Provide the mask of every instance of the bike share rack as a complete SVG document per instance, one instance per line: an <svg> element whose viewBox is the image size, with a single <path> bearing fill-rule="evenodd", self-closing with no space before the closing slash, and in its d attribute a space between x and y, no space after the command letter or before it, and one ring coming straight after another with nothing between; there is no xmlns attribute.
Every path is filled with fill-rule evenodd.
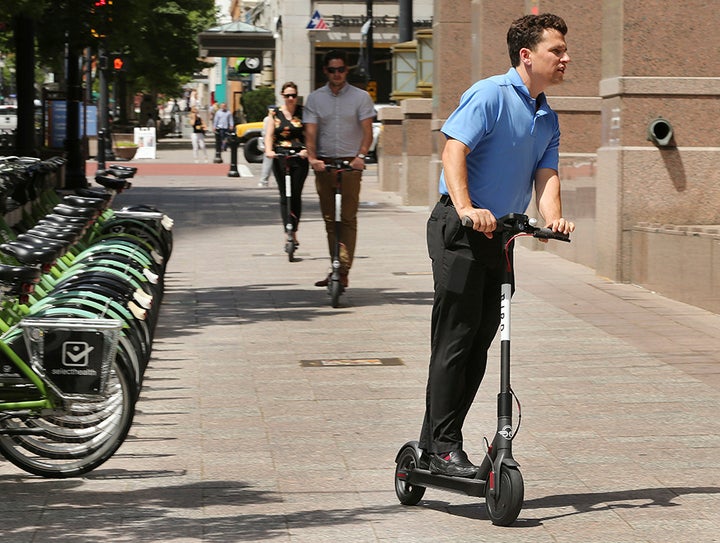
<svg viewBox="0 0 720 543"><path fill-rule="evenodd" d="M163 277L172 249L172 219L158 210L146 205L115 211L111 206L114 196L130 187L136 168L112 165L95 176L98 186L61 197L55 189L64 175L64 159L56 158L41 161L31 157L0 158L0 366L0 451L8 460L27 472L46 477L72 477L91 471L109 459L123 442L130 428L152 346L153 335L163 293Z"/></svg>

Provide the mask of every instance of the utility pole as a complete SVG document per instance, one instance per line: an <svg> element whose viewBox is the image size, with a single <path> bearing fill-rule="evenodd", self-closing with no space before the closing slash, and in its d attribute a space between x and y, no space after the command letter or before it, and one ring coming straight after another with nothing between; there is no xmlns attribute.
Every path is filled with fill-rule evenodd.
<svg viewBox="0 0 720 543"><path fill-rule="evenodd" d="M367 76L368 80L373 80L373 46L374 48L373 39L373 0L366 0L366 16L370 23L368 28L366 40L367 54L366 56L367 60Z"/></svg>
<svg viewBox="0 0 720 543"><path fill-rule="evenodd" d="M405 42L413 40L413 0L399 0L399 42Z"/></svg>
<svg viewBox="0 0 720 543"><path fill-rule="evenodd" d="M79 136L80 128L80 104L82 100L82 90L80 70L80 57L75 33L72 29L66 34L65 55L66 87L66 125L65 150L67 158L65 188L75 189L88 186L85 174L85 161L81 148Z"/></svg>

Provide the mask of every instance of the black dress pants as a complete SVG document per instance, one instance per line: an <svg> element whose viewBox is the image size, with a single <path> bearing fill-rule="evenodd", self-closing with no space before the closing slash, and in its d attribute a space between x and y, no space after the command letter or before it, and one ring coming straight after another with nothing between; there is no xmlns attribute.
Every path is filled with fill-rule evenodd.
<svg viewBox="0 0 720 543"><path fill-rule="evenodd" d="M499 234L490 239L483 234L462 226L456 211L452 204L448 201L438 203L433 210L427 224L427 245L432 264L435 291L431 324L431 354L426 392L426 409L419 446L428 453L443 453L463 449L462 427L485 373L487 361L487 352L497 331L500 320L500 291L504 258Z"/></svg>

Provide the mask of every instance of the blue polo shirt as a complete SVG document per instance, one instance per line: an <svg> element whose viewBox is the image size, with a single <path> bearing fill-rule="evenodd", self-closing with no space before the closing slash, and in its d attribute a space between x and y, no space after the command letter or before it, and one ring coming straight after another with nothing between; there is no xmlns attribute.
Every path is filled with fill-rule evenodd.
<svg viewBox="0 0 720 543"><path fill-rule="evenodd" d="M443 125L442 131L446 136L461 141L471 150L467 157L469 192L474 207L488 209L497 217L513 212L521 213L526 210L531 198L535 171L541 168L558 169L560 132L557 114L549 107L544 92L533 100L514 66L505 74L491 77L477 82L462 95L460 104ZM440 177L439 190L441 194L448 194L443 171Z"/></svg>

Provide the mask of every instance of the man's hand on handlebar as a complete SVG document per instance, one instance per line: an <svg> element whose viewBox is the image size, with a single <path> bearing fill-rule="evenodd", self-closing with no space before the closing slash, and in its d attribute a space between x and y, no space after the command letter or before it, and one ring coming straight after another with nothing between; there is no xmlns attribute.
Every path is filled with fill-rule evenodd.
<svg viewBox="0 0 720 543"><path fill-rule="evenodd" d="M350 161L350 165L353 169L360 170L364 170L365 168L365 160L362 158L356 156Z"/></svg>
<svg viewBox="0 0 720 543"><path fill-rule="evenodd" d="M319 159L314 159L316 160L311 160L309 161L311 166L313 170L317 172L321 172L326 170L326 166L325 162Z"/></svg>
<svg viewBox="0 0 720 543"><path fill-rule="evenodd" d="M470 208L462 210L458 209L457 211L464 225L468 226L466 218L469 218L472 222L472 228L477 231L484 233L487 238L492 239L493 237L493 233L497 227L497 220L491 211L486 209Z"/></svg>
<svg viewBox="0 0 720 543"><path fill-rule="evenodd" d="M568 235L575 230L575 224L561 217L547 224L546 227L550 229L554 232L559 232ZM540 242L546 243L550 240L547 239L537 238Z"/></svg>

